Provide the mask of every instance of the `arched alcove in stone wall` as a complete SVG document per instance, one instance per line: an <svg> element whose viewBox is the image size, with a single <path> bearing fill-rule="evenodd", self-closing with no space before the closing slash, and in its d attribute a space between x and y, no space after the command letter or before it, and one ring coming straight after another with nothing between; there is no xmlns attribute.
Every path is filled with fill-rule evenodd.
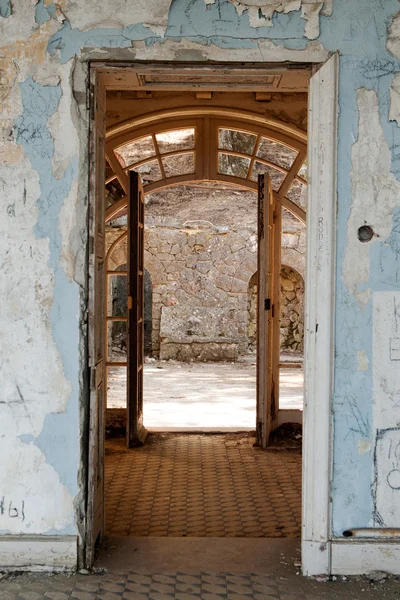
<svg viewBox="0 0 400 600"><path fill-rule="evenodd" d="M281 317L280 340L280 346L282 351L292 351L303 352L304 348L304 280L300 273L291 267L286 265L282 265L281 272Z"/></svg>
<svg viewBox="0 0 400 600"><path fill-rule="evenodd" d="M281 320L280 345L281 351L298 352L303 352L304 324L304 282L303 278L298 271L287 265L282 265L281 272ZM250 278L248 286L248 322L247 326L248 344L248 350L252 353L256 351L257 322L257 271Z"/></svg>

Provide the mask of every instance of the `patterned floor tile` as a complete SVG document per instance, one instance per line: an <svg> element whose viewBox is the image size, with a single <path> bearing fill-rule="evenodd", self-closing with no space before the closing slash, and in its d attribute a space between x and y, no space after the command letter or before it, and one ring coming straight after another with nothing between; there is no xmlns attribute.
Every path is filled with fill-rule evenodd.
<svg viewBox="0 0 400 600"><path fill-rule="evenodd" d="M291 451L263 451L253 446L242 434L216 435L152 434L144 447L128 450L119 447L119 441L107 441L106 470L106 527L108 535L194 537L299 537L301 520L301 454Z"/></svg>
<svg viewBox="0 0 400 600"><path fill-rule="evenodd" d="M95 600L118 598L126 600L299 600L400 600L400 582L395 578L388 579L384 584L374 585L366 578L349 578L323 583L297 576L292 564L282 567L279 573L262 574L242 573L184 573L180 572L156 574L131 572L123 574L104 573L99 575L91 574L84 577L89 587L98 588L99 593L80 592L78 587L82 585L82 575L71 575L68 579L70 591L56 597L60 600L79 599L81 593L88 593ZM65 576L44 574L24 574L0 580L0 600L18 600L23 599L50 600L55 587L65 585L66 580ZM118 592L106 590L113 586L118 586Z"/></svg>

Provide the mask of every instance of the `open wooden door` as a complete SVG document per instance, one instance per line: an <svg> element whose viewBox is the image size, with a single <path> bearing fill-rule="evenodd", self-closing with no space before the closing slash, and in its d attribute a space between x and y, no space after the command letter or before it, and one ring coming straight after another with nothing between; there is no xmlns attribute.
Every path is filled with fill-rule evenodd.
<svg viewBox="0 0 400 600"><path fill-rule="evenodd" d="M274 197L269 176L262 174L258 178L258 255L257 336L257 443L264 448L267 446L276 409L275 404L275 384L278 385L278 381L275 382L275 372L280 370L275 368L273 362L274 357L273 348L273 323L275 308L273 303L274 297L274 252L275 248L274 239Z"/></svg>
<svg viewBox="0 0 400 600"><path fill-rule="evenodd" d="M128 331L127 358L128 362L127 373L127 446L132 447L143 445L147 436L147 432L143 424L144 333L144 195L141 181L138 173L130 170L129 177L128 230Z"/></svg>
<svg viewBox="0 0 400 600"><path fill-rule="evenodd" d="M88 334L90 382L88 461L88 475L85 566L89 568L93 565L96 541L102 537L104 532L104 452L105 374L104 312L105 302L105 234L104 211L105 169L105 123L106 91L99 78L92 71L91 76L91 102L95 108L91 121L90 154L90 192L91 200L89 210L89 285L88 312Z"/></svg>

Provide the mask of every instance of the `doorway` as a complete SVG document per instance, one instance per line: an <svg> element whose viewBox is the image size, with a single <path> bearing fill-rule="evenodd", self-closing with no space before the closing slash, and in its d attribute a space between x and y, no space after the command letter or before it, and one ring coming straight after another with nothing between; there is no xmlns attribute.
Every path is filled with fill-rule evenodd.
<svg viewBox="0 0 400 600"><path fill-rule="evenodd" d="M260 117L255 111L266 107L254 92L238 93L235 104L247 106L246 111L233 111L226 92L222 92L202 103L191 92L177 92L172 98L180 106L172 112L165 110L165 97L154 93L147 100L151 121L143 127L143 116L130 117L121 124L110 125L106 143L107 176L106 245L116 258L122 253L126 261L126 223L127 199L118 190L128 187L127 175L132 168L141 174L145 199L144 263L154 278L152 355L144 366L144 373L150 372L147 401L153 411L144 426L173 429L185 428L201 430L254 429L256 425L256 373L255 346L248 331L248 283L257 267L257 177L263 170L271 180L272 214L260 213L271 219L270 234L276 238L270 250L274 252L273 268L278 274L265 284L271 288L271 314L275 312L276 330L268 343L277 348L273 355L274 407L269 419L280 423L290 420L301 421L301 413L289 412L279 406L280 287L282 279L279 274L282 239L289 238L283 252L305 262L306 133L276 121L270 127L257 122ZM303 115L307 105L307 95L300 91L290 104L294 115ZM266 445L268 433L260 434L265 411L261 410L258 417L257 433ZM215 398L214 406L205 403L201 388L206 380L209 397ZM296 237L291 230L293 220L303 227L303 234ZM112 115L121 101L119 94L111 95ZM109 245L120 232L120 248ZM267 309L263 303L259 317L264 319ZM194 102L190 116L185 108L190 101ZM286 396L292 389L284 378ZM118 170L124 169L125 180L119 179ZM232 410L232 400L237 397L237 410ZM165 399L164 407L157 404L160 396ZM131 106L139 101L129 96ZM165 420L154 418L157 411Z"/></svg>
<svg viewBox="0 0 400 600"><path fill-rule="evenodd" d="M208 146L207 151L203 147L203 152L195 154L196 158L194 167L189 175L191 175L192 180L200 179L213 180L213 177L220 179L223 181L230 183L233 177L238 177L238 175L232 175L228 173L218 172L220 165L222 171L224 162L228 163L231 161L223 159L223 155L233 156L246 160L238 161L243 164L248 163L247 174L245 177L241 174L242 178L246 182L246 186L254 190L257 184L253 177L253 171L261 168L256 164L261 162L262 166L261 169L268 170L264 167L269 166L273 171L274 167L268 164L268 159L257 160L261 156L257 156L256 152L253 148L252 153L249 157L241 155L244 154L234 150L225 148L219 144L220 139L219 132L223 129L231 128L231 130L236 131L243 132L243 114L238 114L241 112L236 109L233 117L233 114L228 115L224 112L225 123L223 120L219 121L209 115L215 115L215 110L212 109L207 111L207 107L203 107L203 110L200 112L202 119L199 118L199 113L196 113L196 117L199 121L198 130L203 133L198 138L203 140L203 143L210 143L210 140L214 140L214 146L216 150L212 155L218 155L218 161L209 161L206 170L206 177L203 172L199 178L199 173L195 170L202 167L202 159L208 155L210 155L210 147ZM265 386L267 390L263 395L264 399L268 397L268 401L265 405L265 410L262 411L263 419L271 424L274 417L274 410L277 411L277 405L273 403L276 402L277 392L276 386L277 378L273 373L273 362L268 353L272 348L277 347L276 340L279 342L279 331L276 327L274 333L271 323L266 322L268 333L268 335L275 336L275 346L272 342L269 346L269 349L265 355L265 357L269 359L263 362L263 364L270 364L268 377L265 378ZM298 153L292 164L296 163L295 168L293 166L286 172L292 176L287 182L287 189L283 191L285 195L282 194L279 199L280 207L284 206L286 208L292 209L297 215L302 214L302 209L295 202L287 200L286 193L294 181L301 183L298 179L296 179L298 170L304 162L305 153L299 158L300 153ZM263 196L267 200L262 210L264 218L269 209L271 209L270 215L270 224L266 224L265 230L270 234L275 223L272 222L276 217L269 198L271 198L275 201L277 194L273 194L271 189L267 194L259 192L259 197ZM162 180L166 178L165 167L161 154L158 149L154 163L158 162L159 168L161 172L161 177L154 181L145 180L144 183L149 186L148 192L153 191L157 188L157 181ZM124 189L123 182L121 185L123 191L120 198L113 202L111 206L107 207L106 213L108 209L108 217L112 216L113 217L118 218L123 207L124 196L122 195L125 191L125 197L129 189ZM265 117L260 117L257 123L257 118L254 118L255 126L249 131L244 131L252 136L255 133L257 141L254 147L258 147L263 140L265 126L259 124L262 120L265 124ZM157 122L157 126L161 126L165 128L165 123L171 117L175 117L176 114L171 114L175 111L170 111L170 116L165 111L162 115L159 111L155 118L150 115L142 116L143 123L147 120L146 126L148 126L148 122L153 118ZM268 287L268 277L269 279L269 289L271 290L275 289L275 293L279 289L279 285L273 284L273 278L279 277L279 272L277 276L271 269L268 269L268 265L266 265L262 268L266 275L263 281ZM281 248L277 243L273 241L272 235L268 235L265 242L268 247L269 252L264 254L264 256L270 256ZM279 304L279 300L276 296L275 298L269 298L263 293L264 302L262 304L262 310L270 311L271 307ZM97 127L96 132L97 136L94 136L97 141L97 146L100 147L107 135L104 131L104 121ZM112 160L109 160L109 166L115 171L113 172L120 175L124 170L120 163L118 166L113 158ZM177 184L188 179L187 174L183 178L181 174L177 175L173 173L170 184ZM266 445L269 433L265 428L264 432L259 431L258 435L263 445ZM97 109L102 106L105 107L105 96L98 92L97 97ZM113 131L126 136L131 134L125 127L117 128ZM281 141L275 123L275 129L272 138L278 143ZM98 384L101 383L100 376L96 381L95 390L99 391L102 386ZM100 192L101 177L99 175L97 182L97 191ZM97 115L98 121L102 121L101 110L98 110ZM97 266L100 271L100 253L99 251L97 259ZM109 71L105 76L105 81L103 80L102 84L109 85L106 80L109 75ZM146 137L143 135L144 131L139 129L137 132L139 136ZM101 85L99 82L101 78L97 71L97 86ZM97 473L101 471L100 460L97 464ZM99 417L97 422L100 432L102 425ZM95 400L98 406L100 394L97 393ZM91 537L94 542L94 536L95 532L92 528L91 533ZM149 169L150 160L146 160L147 168L147 172ZM180 116L179 127L182 128L182 116ZM264 376L265 370L259 368L259 372ZM281 172L285 170L282 167L274 170ZM100 361L97 362L98 368L96 371L100 372ZM152 138L154 144L154 138L157 132L152 132ZM104 233L100 230L97 232L99 237ZM279 192L282 193L282 182L279 188ZM97 358L101 357L101 351L97 353ZM236 179L233 184L238 186L238 180ZM267 306L266 300L270 300L270 306ZM268 126L274 128L271 121ZM209 118L203 118L206 114ZM101 206L100 209L98 214L101 214ZM120 183L122 178L118 177ZM179 154L176 150L174 154ZM156 169L156 164L154 164L154 169ZM141 219L140 223L142 223L144 219ZM235 124L238 120L239 125ZM173 125L170 121L169 126ZM265 137L271 138L271 135ZM99 168L96 173L99 174ZM258 127L259 130L254 132ZM196 160L198 156L200 160ZM98 346L99 350L102 346ZM143 269L140 269L143 274ZM104 209L104 202L103 204L103 211ZM98 280L101 278L99 275ZM109 156L107 153L107 159ZM100 445L97 446L99 449ZM265 333L263 337L265 338Z"/></svg>

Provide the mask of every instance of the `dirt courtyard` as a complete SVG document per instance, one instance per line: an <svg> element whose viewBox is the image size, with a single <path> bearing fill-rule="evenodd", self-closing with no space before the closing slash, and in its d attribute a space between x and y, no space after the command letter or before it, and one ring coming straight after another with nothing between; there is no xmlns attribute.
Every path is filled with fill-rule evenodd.
<svg viewBox="0 0 400 600"><path fill-rule="evenodd" d="M199 429L203 431L228 428L242 430L255 429L256 417L256 360L246 360L233 363L178 363L174 361L156 361L148 358L144 370L144 423L147 428L154 431L160 430ZM280 409L293 410L303 410L303 368L285 365L280 371ZM108 383L108 408L124 408L126 404L126 376L124 368L110 368Z"/></svg>

